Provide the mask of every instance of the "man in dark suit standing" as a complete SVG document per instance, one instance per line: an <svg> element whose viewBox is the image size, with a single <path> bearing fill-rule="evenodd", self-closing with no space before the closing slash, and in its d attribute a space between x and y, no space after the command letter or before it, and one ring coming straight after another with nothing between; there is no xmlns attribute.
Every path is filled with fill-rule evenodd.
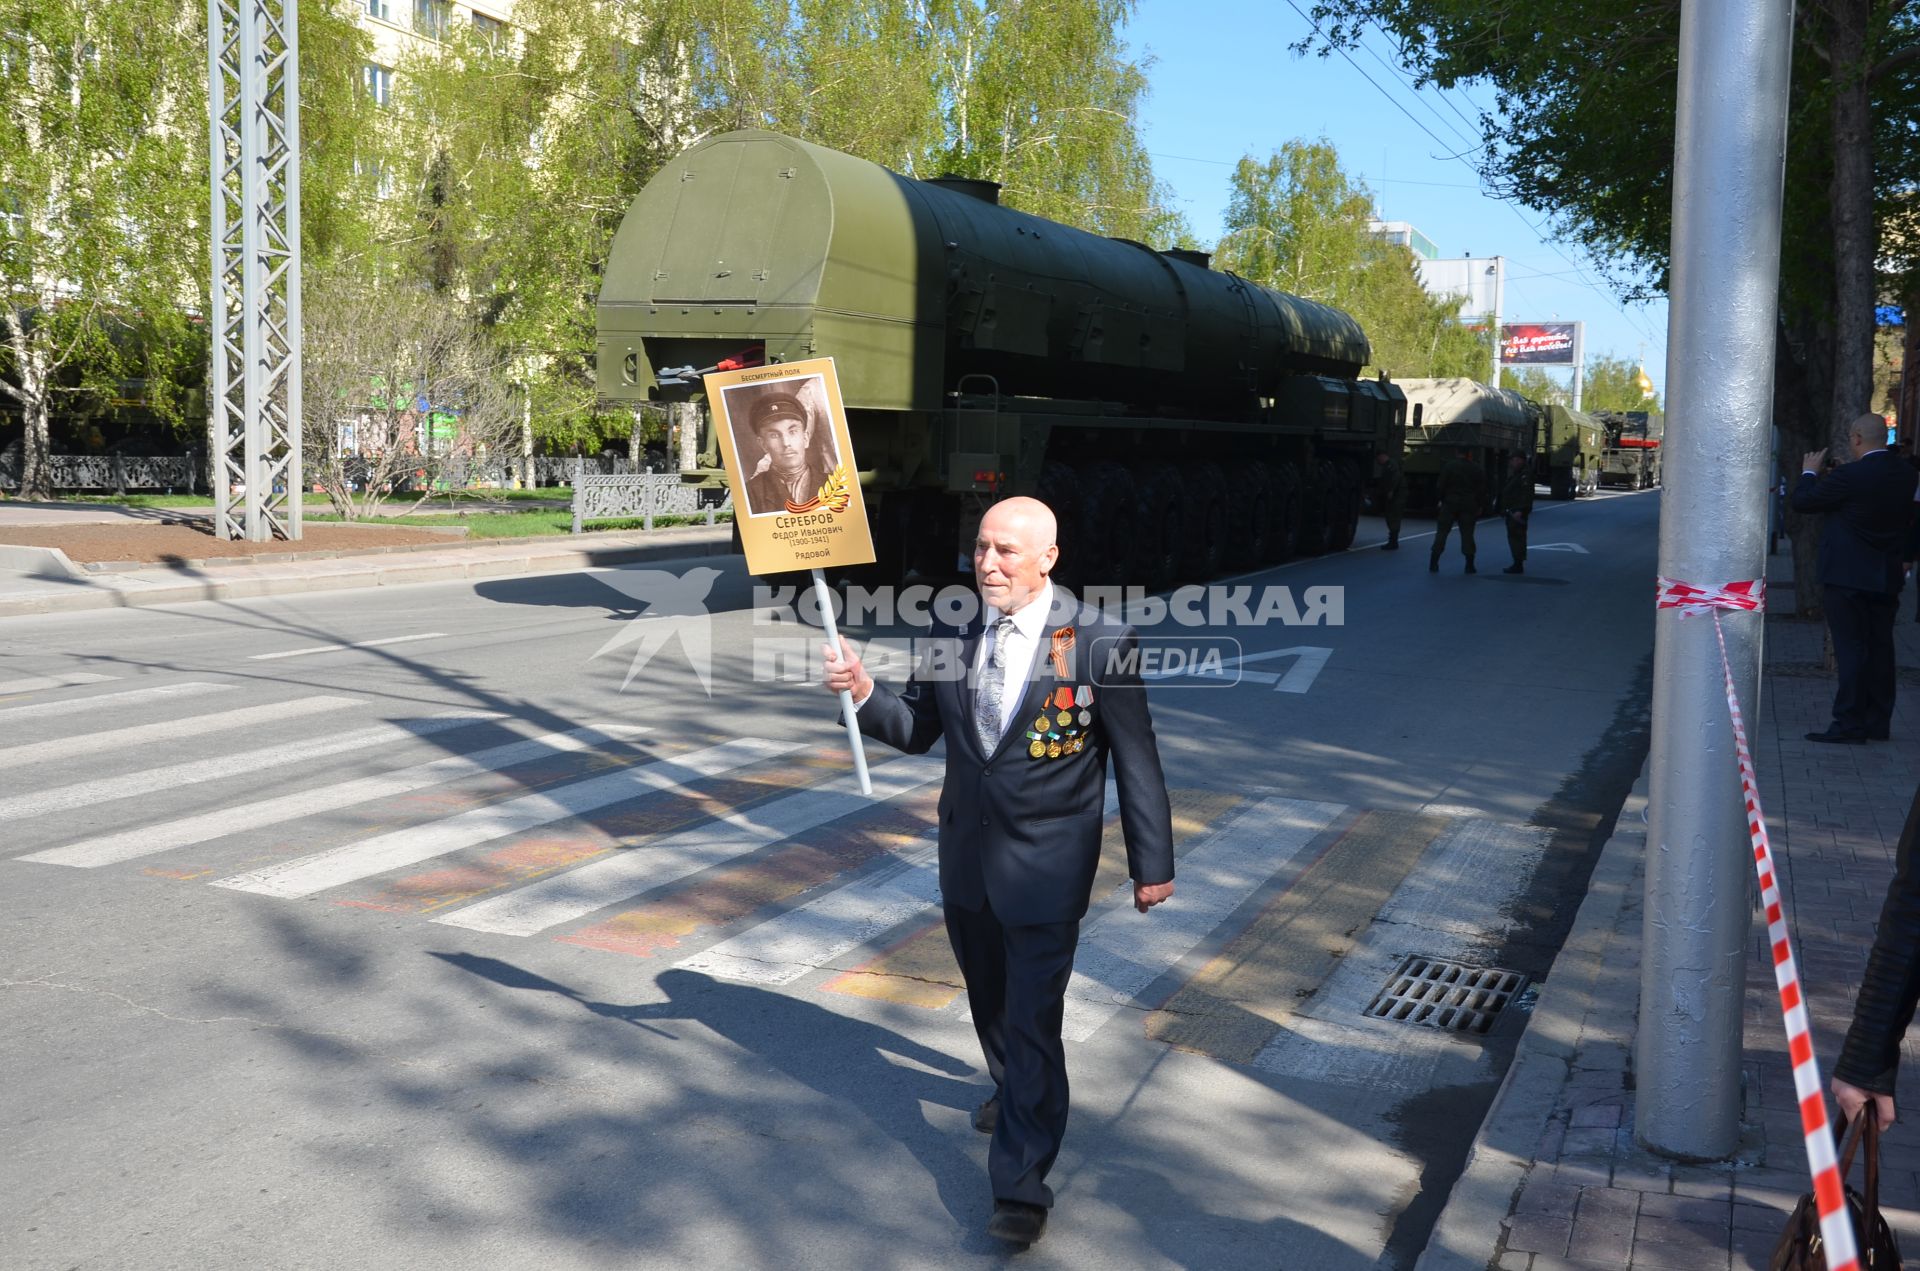
<svg viewBox="0 0 1920 1271"><path fill-rule="evenodd" d="M1824 604L1839 674L1832 722L1825 731L1806 734L1810 741L1851 744L1888 739L1895 697L1893 625L1903 574L1903 549L1917 481L1915 469L1888 453L1885 420L1870 412L1853 421L1848 438L1856 459L1823 474L1826 450L1807 453L1791 504L1799 513L1825 512L1817 558Z"/></svg>
<svg viewBox="0 0 1920 1271"><path fill-rule="evenodd" d="M1038 500L1012 497L987 510L973 548L975 579L986 606L984 623L932 642L909 684L899 694L873 681L849 646L827 650L826 688L852 691L862 732L906 753L923 753L944 737L948 767L938 809L940 883L946 924L995 1093L975 1115L975 1127L992 1134L988 1170L996 1202L988 1234L1024 1246L1041 1237L1053 1196L1044 1180L1059 1151L1068 1116L1068 1083L1062 1033L1066 989L1100 854L1108 760L1113 762L1135 907L1142 915L1171 896L1174 870L1170 808L1143 685L1130 658L1138 645L1133 629L1085 606L1047 579L1058 557L1055 516Z"/></svg>

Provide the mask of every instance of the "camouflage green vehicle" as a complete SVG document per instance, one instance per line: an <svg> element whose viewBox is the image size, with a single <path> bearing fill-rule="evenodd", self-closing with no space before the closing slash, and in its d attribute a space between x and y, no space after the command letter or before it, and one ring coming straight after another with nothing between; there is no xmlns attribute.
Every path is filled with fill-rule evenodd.
<svg viewBox="0 0 1920 1271"><path fill-rule="evenodd" d="M1658 413L1635 411L1631 412L1595 412L1605 431L1606 439L1600 478L1601 484L1636 490L1658 486L1661 480L1661 444L1664 432L1664 417Z"/></svg>
<svg viewBox="0 0 1920 1271"><path fill-rule="evenodd" d="M1594 416L1557 404L1546 405L1536 460L1536 482L1547 486L1554 499L1570 500L1598 488L1605 445L1604 427Z"/></svg>
<svg viewBox="0 0 1920 1271"><path fill-rule="evenodd" d="M1539 410L1519 394L1464 378L1398 380L1396 384L1406 395L1410 412L1406 438L1405 472L1410 506L1426 508L1434 505L1434 484L1443 465L1462 449L1486 472L1490 491L1501 488L1509 458L1514 454L1533 455Z"/></svg>
<svg viewBox="0 0 1920 1271"><path fill-rule="evenodd" d="M1204 255L1098 236L1001 206L990 181L909 179L876 164L770 132L742 131L709 138L668 163L637 196L613 243L598 304L598 388L604 399L627 402L697 403L707 371L827 356L835 359L883 575L950 572L968 556L975 523L988 503L1010 494L1035 493L1056 507L1069 581L1160 585L1351 544L1376 453L1400 454L1406 400L1391 382L1358 378L1371 353L1362 329L1348 314L1211 270ZM718 453L708 424L690 482L717 480Z"/></svg>

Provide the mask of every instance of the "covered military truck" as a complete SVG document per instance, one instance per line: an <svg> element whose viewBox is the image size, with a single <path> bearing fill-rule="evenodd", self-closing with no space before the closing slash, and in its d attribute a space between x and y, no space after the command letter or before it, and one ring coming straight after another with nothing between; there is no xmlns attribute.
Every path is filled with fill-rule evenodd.
<svg viewBox="0 0 1920 1271"><path fill-rule="evenodd" d="M1007 494L1035 493L1061 516L1062 571L1070 582L1165 584L1351 543L1374 454L1401 452L1405 399L1391 382L1358 378L1371 352L1362 329L1346 313L1210 270L1206 256L1099 236L1003 207L990 181L911 179L861 159L764 130L710 137L671 161L639 192L614 240L598 304L598 389L606 400L676 403L700 400L703 372L831 355L835 359L883 575L950 572L966 557L983 508ZM718 448L707 425L691 482L717 479Z"/></svg>
<svg viewBox="0 0 1920 1271"><path fill-rule="evenodd" d="M1498 490L1504 479L1509 458L1515 454L1533 456L1538 410L1520 394L1462 378L1396 380L1409 405L1405 467L1409 506L1427 509L1435 503L1434 484L1442 466L1461 450L1487 473L1489 490Z"/></svg>
<svg viewBox="0 0 1920 1271"><path fill-rule="evenodd" d="M1553 499L1570 500L1598 488L1606 434L1600 422L1594 416L1558 404L1545 405L1536 460L1536 482L1547 486Z"/></svg>
<svg viewBox="0 0 1920 1271"><path fill-rule="evenodd" d="M1664 432L1664 417L1656 412L1634 411L1630 412L1595 412L1605 432L1606 442L1600 476L1601 484L1636 490L1658 486L1661 480L1661 444Z"/></svg>

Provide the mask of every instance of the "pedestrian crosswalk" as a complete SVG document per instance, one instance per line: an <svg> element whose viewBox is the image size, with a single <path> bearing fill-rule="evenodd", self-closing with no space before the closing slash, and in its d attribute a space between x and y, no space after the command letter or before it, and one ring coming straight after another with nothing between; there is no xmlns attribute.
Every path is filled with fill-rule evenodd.
<svg viewBox="0 0 1920 1271"><path fill-rule="evenodd" d="M625 720L524 719L494 703L465 707L218 677L107 685L104 677L44 676L0 712L0 869L57 868L186 881L236 894L232 903L308 902L414 914L423 922L484 936L557 941L591 957L614 951L720 979L810 995L853 1010L853 998L889 998L901 1005L960 1010L960 987L941 933L934 804L945 763L938 756L872 757L872 796L863 796L829 735L701 737ZM1109 784L1107 848L1066 1003L1065 1035L1080 1041L1162 1005L1192 969L1318 860L1358 814L1340 803L1241 790L1175 791L1178 900L1144 918L1134 912L1125 875L1117 794ZM1497 852L1505 841L1472 817L1434 818L1434 842Z"/></svg>

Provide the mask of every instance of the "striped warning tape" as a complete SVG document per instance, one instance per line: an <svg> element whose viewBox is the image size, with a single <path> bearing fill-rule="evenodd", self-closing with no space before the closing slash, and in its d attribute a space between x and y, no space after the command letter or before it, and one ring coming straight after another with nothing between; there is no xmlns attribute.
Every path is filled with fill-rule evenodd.
<svg viewBox="0 0 1920 1271"><path fill-rule="evenodd" d="M1768 931L1809 1165L1829 1271L1859 1271L1854 1234L1846 1212L1843 1186L1825 1106L1824 1095L1795 959L1790 946L1775 864L1760 802L1755 771L1720 620L1720 611L1763 612L1765 583L1763 579L1707 589L1661 577L1657 607L1681 610L1681 616L1712 615L1718 644L1753 855L1768 924Z"/></svg>

